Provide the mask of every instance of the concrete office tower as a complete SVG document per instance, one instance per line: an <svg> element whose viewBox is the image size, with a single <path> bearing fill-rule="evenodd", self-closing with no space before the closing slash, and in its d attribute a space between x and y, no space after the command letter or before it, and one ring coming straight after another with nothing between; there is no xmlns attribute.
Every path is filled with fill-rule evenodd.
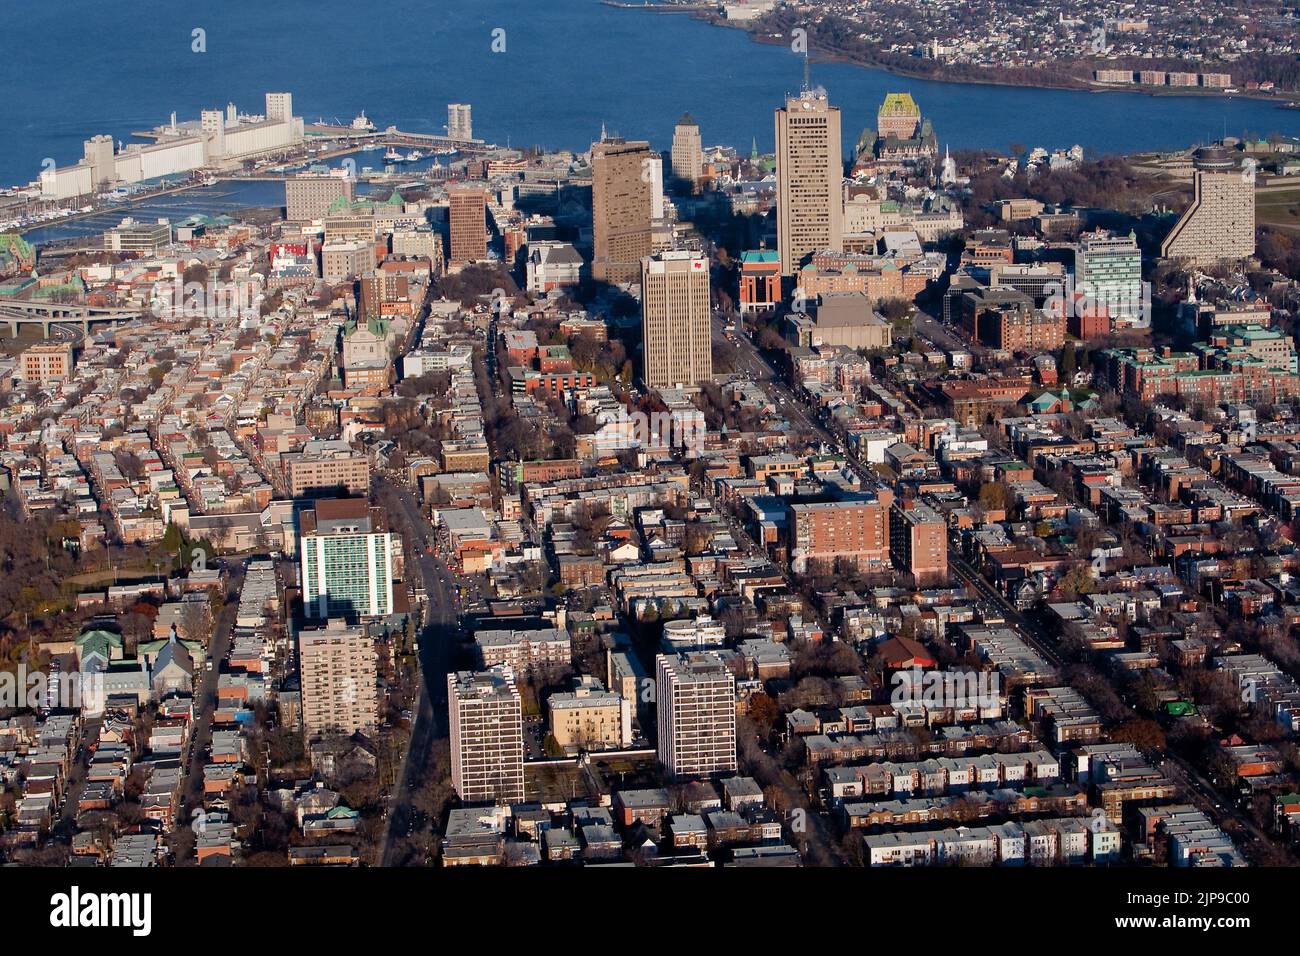
<svg viewBox="0 0 1300 956"><path fill-rule="evenodd" d="M458 187L449 190L450 256L452 264L459 264L486 259L488 240L486 221L486 190L475 187Z"/></svg>
<svg viewBox="0 0 1300 956"><path fill-rule="evenodd" d="M457 140L469 140L473 139L472 122L472 109L470 104L458 103L448 104L448 113L447 134L449 138Z"/></svg>
<svg viewBox="0 0 1300 956"><path fill-rule="evenodd" d="M642 260L641 284L643 321L643 379L648 387L656 389L696 385L712 377L709 270L707 260L702 255L688 251L668 251Z"/></svg>
<svg viewBox="0 0 1300 956"><path fill-rule="evenodd" d="M697 190L703 173L703 154L700 130L697 123L688 112L678 122L675 128L671 151L672 174L674 178L690 186L693 191Z"/></svg>
<svg viewBox="0 0 1300 956"><path fill-rule="evenodd" d="M324 627L300 630L298 638L303 730L307 738L328 733L350 735L358 731L371 735L377 727L377 658L374 641L361 626L350 626L340 619L331 619Z"/></svg>
<svg viewBox="0 0 1300 956"><path fill-rule="evenodd" d="M1193 266L1209 266L1223 260L1238 260L1252 256L1255 251L1255 181L1253 165L1240 166L1222 145L1199 148L1193 156L1194 196L1192 203L1165 239L1161 248L1161 257L1186 259Z"/></svg>
<svg viewBox="0 0 1300 956"><path fill-rule="evenodd" d="M1105 308L1112 317L1128 316L1135 318L1142 299L1141 253L1134 233L1119 237L1101 230L1081 236L1075 255L1075 291L1087 295L1090 305Z"/></svg>
<svg viewBox="0 0 1300 956"><path fill-rule="evenodd" d="M521 700L512 672L507 667L495 667L485 671L464 671L447 674L453 787L465 803L505 803L523 800L525 794L523 764L524 751Z"/></svg>
<svg viewBox="0 0 1300 956"><path fill-rule="evenodd" d="M775 131L778 184L778 248L783 276L792 276L810 255L823 250L842 251L843 179L840 110L830 106L824 91L806 89L796 97L787 98L785 105L775 111Z"/></svg>
<svg viewBox="0 0 1300 956"><path fill-rule="evenodd" d="M352 203L354 196L354 182L351 178L339 176L302 174L285 180L285 198L286 220L290 222L304 222L324 218L333 204L343 197Z"/></svg>
<svg viewBox="0 0 1300 956"><path fill-rule="evenodd" d="M353 619L385 616L393 612L393 557L400 549L400 538L379 528L377 510L372 512L366 499L326 499L302 514L299 552L304 615L315 618L344 617Z"/></svg>
<svg viewBox="0 0 1300 956"><path fill-rule="evenodd" d="M736 765L736 701L734 676L716 652L705 651L679 655L659 655L657 661L658 758L667 773L674 778L702 776L735 771Z"/></svg>
<svg viewBox="0 0 1300 956"><path fill-rule="evenodd" d="M640 277L641 260L651 253L651 224L654 170L653 163L654 155L646 141L627 141L620 138L605 138L592 145L593 252L592 275L595 280L612 283L633 283Z"/></svg>

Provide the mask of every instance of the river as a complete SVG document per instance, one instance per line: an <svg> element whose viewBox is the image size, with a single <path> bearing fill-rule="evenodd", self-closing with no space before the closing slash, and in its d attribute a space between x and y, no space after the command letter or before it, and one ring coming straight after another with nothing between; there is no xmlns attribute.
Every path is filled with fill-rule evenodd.
<svg viewBox="0 0 1300 956"><path fill-rule="evenodd" d="M754 43L741 31L714 27L683 14L619 9L588 0L387 0L380 5L323 0L310 4L233 0L199 5L150 0L115 3L45 0L13 11L0 34L5 96L0 102L0 184L33 180L46 157L62 165L80 159L83 138L103 131L125 141L132 132L165 123L173 109L183 121L231 101L247 112L262 112L265 90L292 91L296 114L346 122L363 109L379 126L442 133L448 101L472 103L475 135L497 143L585 149L602 128L667 147L677 118L688 110L698 119L705 142L772 149L772 109L802 81L801 61L785 47ZM1012 143L1053 148L1080 144L1091 154L1174 148L1228 134L1280 132L1300 136L1300 112L1244 97L1160 96L946 83L912 79L840 62L813 65L813 78L843 111L846 150L890 90L910 90L933 123L941 146L1007 149Z"/></svg>

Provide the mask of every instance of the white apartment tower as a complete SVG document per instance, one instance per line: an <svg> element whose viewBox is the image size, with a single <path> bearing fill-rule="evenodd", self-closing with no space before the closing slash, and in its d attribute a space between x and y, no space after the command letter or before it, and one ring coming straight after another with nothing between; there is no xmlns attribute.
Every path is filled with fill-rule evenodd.
<svg viewBox="0 0 1300 956"><path fill-rule="evenodd" d="M1240 166L1221 145L1199 148L1193 156L1194 196L1192 203L1162 243L1161 254L1162 258L1181 258L1196 266L1209 266L1221 261L1249 258L1255 251L1255 181L1253 161L1249 160Z"/></svg>
<svg viewBox="0 0 1300 956"><path fill-rule="evenodd" d="M448 674L448 689L453 787L465 803L508 803L524 799L523 758L524 754L521 700L513 674L508 667L500 666L483 671L465 671Z"/></svg>
<svg viewBox="0 0 1300 956"><path fill-rule="evenodd" d="M303 731L308 738L327 733L350 735L358 731L373 735L377 725L377 664L374 640L359 626L349 626L341 619L332 619L323 627L301 630L298 635Z"/></svg>
<svg viewBox="0 0 1300 956"><path fill-rule="evenodd" d="M647 386L654 389L696 385L712 377L711 310L708 262L703 255L689 251L667 251L643 259L641 282L643 322L643 378Z"/></svg>
<svg viewBox="0 0 1300 956"><path fill-rule="evenodd" d="M1105 307L1111 315L1136 317L1142 298L1142 268L1141 253L1134 233L1118 237L1104 230L1081 235L1075 254L1075 286L1077 292L1085 294L1092 305Z"/></svg>
<svg viewBox="0 0 1300 956"><path fill-rule="evenodd" d="M842 194L843 170L840 109L830 106L825 91L806 89L797 96L787 98L785 105L775 111L775 136L778 186L777 235L782 275L793 275L811 254L825 250L842 251Z"/></svg>
<svg viewBox="0 0 1300 956"><path fill-rule="evenodd" d="M674 779L735 771L736 767L736 701L734 676L716 652L705 651L678 655L659 655L657 661L658 755L660 763Z"/></svg>

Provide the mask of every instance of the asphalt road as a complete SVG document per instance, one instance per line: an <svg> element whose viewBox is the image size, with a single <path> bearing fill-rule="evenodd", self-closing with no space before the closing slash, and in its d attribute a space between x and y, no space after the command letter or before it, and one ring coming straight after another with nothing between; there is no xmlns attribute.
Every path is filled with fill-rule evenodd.
<svg viewBox="0 0 1300 956"><path fill-rule="evenodd" d="M243 561L227 564L226 600L217 616L207 658L209 665L203 672L202 682L194 697L197 711L189 742L189 764L182 787L181 815L176 827L190 826L194 812L203 807L204 788L203 771L212 734L212 726L217 700L217 686L220 673L231 648L234 625L238 610L238 595L242 587L244 576Z"/></svg>
<svg viewBox="0 0 1300 956"><path fill-rule="evenodd" d="M401 838L412 832L419 822L419 813L412 804L412 798L427 782L432 766L431 758L434 741L448 736L447 675L453 666L459 634L459 600L456 594L455 579L446 567L428 548L433 542L433 528L424 516L410 491L385 479L379 479L398 509L388 517L410 542L428 599L426 620L419 637L421 687L407 748L391 799L389 823L379 857L383 866L418 865L425 861L407 858Z"/></svg>

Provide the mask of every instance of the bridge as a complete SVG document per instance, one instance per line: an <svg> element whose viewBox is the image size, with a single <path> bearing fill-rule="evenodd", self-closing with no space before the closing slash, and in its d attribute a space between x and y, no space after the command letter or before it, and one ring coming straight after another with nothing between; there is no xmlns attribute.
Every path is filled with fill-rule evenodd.
<svg viewBox="0 0 1300 956"><path fill-rule="evenodd" d="M0 327L7 323L11 337L17 337L22 324L40 324L44 338L49 338L52 325L70 323L80 324L83 334L88 334L92 323L115 325L119 322L138 317L141 312L137 309L95 306L85 304L16 299L0 299Z"/></svg>

